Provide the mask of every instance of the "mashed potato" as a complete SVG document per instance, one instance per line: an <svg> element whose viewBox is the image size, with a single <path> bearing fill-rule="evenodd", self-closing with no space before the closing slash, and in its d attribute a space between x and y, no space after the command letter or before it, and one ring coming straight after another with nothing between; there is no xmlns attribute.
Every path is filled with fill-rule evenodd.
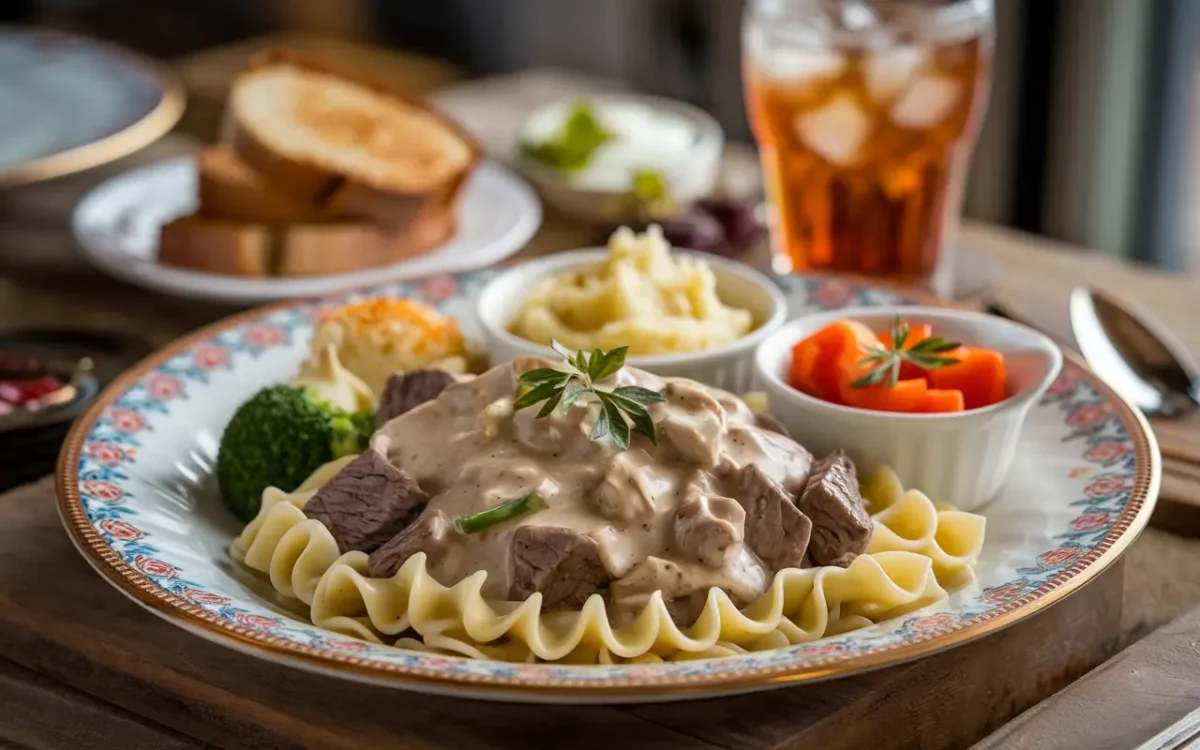
<svg viewBox="0 0 1200 750"><path fill-rule="evenodd" d="M553 339L574 350L608 349L629 345L631 355L658 355L698 351L725 344L748 333L755 326L750 312L725 306L717 296L715 278L709 264L692 256L673 256L659 227L653 226L640 236L623 226L610 238L608 259L596 267L552 277L536 285L508 327L513 334L546 345Z"/></svg>
<svg viewBox="0 0 1200 750"><path fill-rule="evenodd" d="M339 308L323 318L316 326L311 345L313 356L310 364L316 364L322 352L332 346L342 366L366 383L377 398L392 373L434 367L458 374L467 372L470 355L464 338L456 321L427 306L404 299L381 298L368 300Z"/></svg>

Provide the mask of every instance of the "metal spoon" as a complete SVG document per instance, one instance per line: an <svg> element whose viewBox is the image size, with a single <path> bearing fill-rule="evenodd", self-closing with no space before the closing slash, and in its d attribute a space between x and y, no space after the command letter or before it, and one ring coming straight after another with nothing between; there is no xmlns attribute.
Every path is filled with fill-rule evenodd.
<svg viewBox="0 0 1200 750"><path fill-rule="evenodd" d="M1131 310L1129 306L1097 291L1080 287L1072 292L1069 305L1071 326L1080 351L1091 368L1120 394L1148 415L1167 417L1181 416L1200 407L1200 370L1184 349L1166 329L1143 312Z"/></svg>
<svg viewBox="0 0 1200 750"><path fill-rule="evenodd" d="M1183 415L1200 407L1200 370L1174 338L1144 313L1135 313L1106 295L1084 288L1075 288L1070 297L1070 322L1075 341L1069 342L1047 333L1064 347L1078 350L1090 366L1120 394L1149 416L1169 418ZM988 313L1004 317L1045 332L1041 327L994 301L984 305Z"/></svg>

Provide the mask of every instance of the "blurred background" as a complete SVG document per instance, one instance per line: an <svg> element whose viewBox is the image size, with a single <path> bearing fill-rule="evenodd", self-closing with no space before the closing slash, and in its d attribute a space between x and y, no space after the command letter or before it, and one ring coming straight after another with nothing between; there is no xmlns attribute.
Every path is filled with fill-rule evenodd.
<svg viewBox="0 0 1200 750"><path fill-rule="evenodd" d="M1177 271L1200 272L1200 212L1189 210L1200 198L1200 114L1194 59L1200 39L1200 0L996 0L998 35L990 109L974 160L965 207L966 215L1071 242L1100 252ZM717 115L731 140L750 141L740 75L740 1L724 0L328 0L3 0L0 20L42 24L109 39L168 60L276 30L295 30L437 57L475 76L539 67L562 68L620 79L636 89L691 101ZM189 117L197 118L195 92Z"/></svg>

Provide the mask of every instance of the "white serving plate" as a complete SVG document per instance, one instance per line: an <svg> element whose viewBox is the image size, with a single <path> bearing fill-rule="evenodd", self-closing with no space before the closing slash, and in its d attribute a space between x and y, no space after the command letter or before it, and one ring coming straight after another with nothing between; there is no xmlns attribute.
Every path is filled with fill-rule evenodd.
<svg viewBox="0 0 1200 750"><path fill-rule="evenodd" d="M541 205L535 193L516 173L494 162L484 162L470 178L459 206L459 226L454 238L431 252L393 265L341 274L303 278L241 278L165 266L156 261L159 229L165 223L196 208L196 161L186 156L156 163L113 177L87 194L77 205L72 215L72 230L83 256L103 271L132 284L177 296L240 304L254 304L298 297L323 296L371 284L385 283L421 276L490 267L519 251L537 231L542 221Z"/></svg>
<svg viewBox="0 0 1200 750"><path fill-rule="evenodd" d="M1160 468L1157 446L1144 418L1073 359L1030 414L1017 449L1014 471L996 499L981 510L989 523L975 583L931 608L859 630L792 647L712 660L602 666L506 663L414 652L370 644L317 628L280 602L267 581L235 567L226 550L241 526L219 501L212 472L219 436L236 407L260 387L289 378L306 351L314 317L333 302L294 302L247 312L197 332L165 348L116 380L76 424L64 447L58 470L59 506L66 528L83 555L108 582L154 613L199 636L261 658L342 678L444 695L526 702L647 702L726 695L854 674L920 657L981 637L1044 609L1094 578L1126 549L1148 521L1159 488ZM371 289L367 295L397 294L424 301L461 320L468 335L474 336L473 299L492 272L429 277ZM906 302L894 292L815 276L778 278L793 313L847 306L889 305Z"/></svg>

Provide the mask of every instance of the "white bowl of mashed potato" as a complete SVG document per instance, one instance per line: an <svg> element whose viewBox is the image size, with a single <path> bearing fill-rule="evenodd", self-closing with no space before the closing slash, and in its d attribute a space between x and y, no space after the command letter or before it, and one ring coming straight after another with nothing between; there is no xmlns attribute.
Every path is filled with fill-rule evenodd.
<svg viewBox="0 0 1200 750"><path fill-rule="evenodd" d="M611 349L628 345L628 364L665 376L686 377L737 393L748 390L753 380L753 353L756 346L783 323L787 305L780 289L771 279L739 262L671 248L656 225L641 235L623 227L613 234L608 247L569 251L522 264L491 279L478 296L476 311L490 359L493 363L528 354L557 357L549 346L551 339L573 350Z"/></svg>

